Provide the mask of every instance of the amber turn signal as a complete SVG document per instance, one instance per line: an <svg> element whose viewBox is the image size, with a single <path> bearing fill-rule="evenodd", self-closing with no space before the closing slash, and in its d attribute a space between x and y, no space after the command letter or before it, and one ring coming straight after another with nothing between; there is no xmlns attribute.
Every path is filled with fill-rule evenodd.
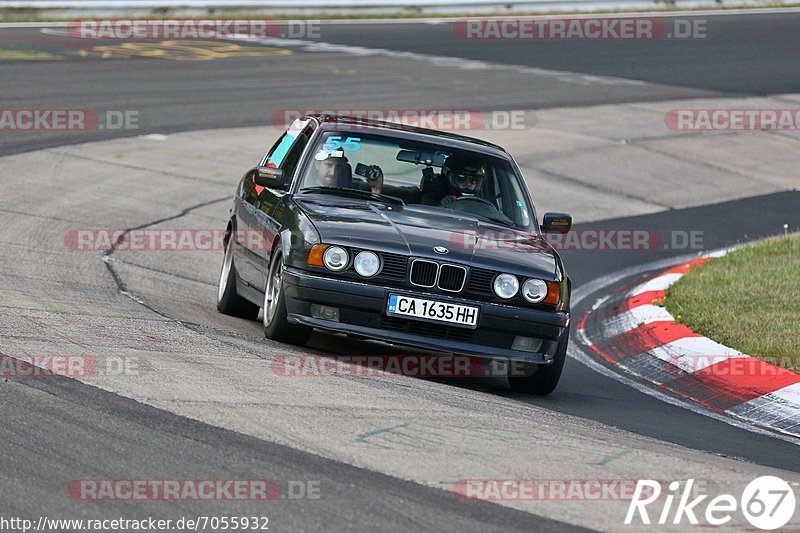
<svg viewBox="0 0 800 533"><path fill-rule="evenodd" d="M546 282L548 289L547 295L543 301L545 303L555 305L559 304L560 300L560 286L557 282L548 281Z"/></svg>
<svg viewBox="0 0 800 533"><path fill-rule="evenodd" d="M308 266L313 266L324 267L323 257L324 253L328 246L324 244L316 244L312 246L312 247L308 255L307 262Z"/></svg>

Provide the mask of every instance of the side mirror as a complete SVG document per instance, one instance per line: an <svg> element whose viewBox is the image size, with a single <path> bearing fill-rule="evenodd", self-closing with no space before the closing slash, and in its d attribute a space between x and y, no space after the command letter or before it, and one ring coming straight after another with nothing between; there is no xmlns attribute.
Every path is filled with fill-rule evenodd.
<svg viewBox="0 0 800 533"><path fill-rule="evenodd" d="M254 180L255 184L263 187L277 189L281 189L285 187L284 181L285 177L283 170L270 167L260 166L255 168L254 175Z"/></svg>
<svg viewBox="0 0 800 533"><path fill-rule="evenodd" d="M541 228L544 233L559 233L564 234L570 231L572 223L572 217L568 214L552 212L549 212L544 215Z"/></svg>

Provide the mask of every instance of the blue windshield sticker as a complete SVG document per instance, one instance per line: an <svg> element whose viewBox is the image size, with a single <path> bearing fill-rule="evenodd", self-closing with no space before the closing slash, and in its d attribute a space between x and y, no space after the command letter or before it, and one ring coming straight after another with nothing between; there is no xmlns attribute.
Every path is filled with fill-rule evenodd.
<svg viewBox="0 0 800 533"><path fill-rule="evenodd" d="M333 151L339 150L341 148L348 151L356 151L360 150L360 146L361 138L352 137L348 137L342 143L342 136L330 136L322 147L326 150Z"/></svg>

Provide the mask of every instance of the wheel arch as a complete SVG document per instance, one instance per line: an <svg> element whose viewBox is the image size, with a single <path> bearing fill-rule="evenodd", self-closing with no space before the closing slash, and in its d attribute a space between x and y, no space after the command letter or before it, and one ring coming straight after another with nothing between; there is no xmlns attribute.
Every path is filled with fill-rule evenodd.
<svg viewBox="0 0 800 533"><path fill-rule="evenodd" d="M223 245L226 247L234 231L236 231L236 218L233 214L227 223L223 239Z"/></svg>

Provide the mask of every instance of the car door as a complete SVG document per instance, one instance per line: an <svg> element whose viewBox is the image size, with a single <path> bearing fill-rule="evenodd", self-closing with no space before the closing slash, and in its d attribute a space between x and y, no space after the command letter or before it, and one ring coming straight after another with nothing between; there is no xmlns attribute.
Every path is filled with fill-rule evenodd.
<svg viewBox="0 0 800 533"><path fill-rule="evenodd" d="M280 168L286 177L286 189L264 188L254 183L255 170L250 172L243 187L244 196L242 217L238 219L240 231L245 235L244 244L241 248L247 265L240 275L248 283L262 292L265 286L272 245L282 226L282 217L280 212L276 212L282 198L286 194L293 179L303 152L313 131L312 121L297 120L292 125L276 143L270 151L261 161L261 165Z"/></svg>
<svg viewBox="0 0 800 533"><path fill-rule="evenodd" d="M254 287L259 287L260 274L257 267L258 261L255 252L259 246L260 234L255 223L255 206L263 188L255 184L255 168L247 172L241 181L235 205L236 232L233 237L236 243L234 247L234 260L239 278L243 282ZM279 147L284 146L291 143L292 139L288 137L288 132L284 132L258 164L262 165L272 157L280 155Z"/></svg>

